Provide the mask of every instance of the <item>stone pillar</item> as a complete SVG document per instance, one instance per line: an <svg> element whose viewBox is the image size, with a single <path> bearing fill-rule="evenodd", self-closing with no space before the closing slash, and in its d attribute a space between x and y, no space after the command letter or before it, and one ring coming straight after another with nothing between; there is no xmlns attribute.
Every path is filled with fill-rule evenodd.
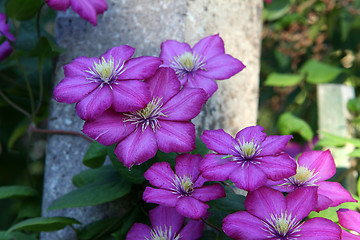
<svg viewBox="0 0 360 240"><path fill-rule="evenodd" d="M55 73L55 83L59 82L64 77L62 67L78 56L97 57L114 46L127 44L136 48L135 56L158 56L160 52L160 43L168 39L172 39L193 45L203 37L218 33L224 39L226 52L239 59L247 66L242 72L229 80L218 81L219 89L208 102L200 115L194 121L197 127L198 136L205 129L212 129L223 128L233 135L242 128L256 123L258 96L258 84L260 59L262 0L227 0L225 5L223 0L158 0L154 1L138 0L108 0L109 9L103 15L98 17L98 26L94 27L70 10L66 12L59 12L56 22L56 38L61 47L68 50L59 57ZM54 216L59 215L73 217L85 224L109 216L113 211L109 205L74 209L68 209L45 212L49 205L57 198L74 189L71 180L74 175L85 169L81 161L88 147L88 141L75 136L53 135L48 138L44 183L43 206L43 216ZM49 129L57 129L81 131L83 122L75 113L74 106L56 102L52 99L50 108ZM42 234L42 239L57 240L75 239L71 229L66 229L61 231Z"/></svg>

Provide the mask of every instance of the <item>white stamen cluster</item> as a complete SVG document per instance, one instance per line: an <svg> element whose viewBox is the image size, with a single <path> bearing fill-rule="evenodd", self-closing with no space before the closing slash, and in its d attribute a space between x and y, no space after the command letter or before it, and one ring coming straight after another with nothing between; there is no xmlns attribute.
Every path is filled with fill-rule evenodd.
<svg viewBox="0 0 360 240"><path fill-rule="evenodd" d="M174 57L173 61L171 62L170 67L175 71L177 76L181 79L189 73L193 73L199 69L204 70L206 71L207 69L203 67L207 64L204 61L204 57L198 54L194 54L190 52L186 52L182 54L182 55Z"/></svg>
<svg viewBox="0 0 360 240"><path fill-rule="evenodd" d="M162 230L162 228L158 226L157 225L156 229L152 229L150 234L151 238L149 239L146 237L145 236L145 240L177 240L181 238L180 234L177 234L175 237L175 232L173 237L171 237L172 235L171 225L168 229L166 225L164 225L164 230Z"/></svg>
<svg viewBox="0 0 360 240"><path fill-rule="evenodd" d="M175 176L172 183L173 188L169 189L172 190L175 194L179 194L178 198L179 197L185 196L189 196L193 193L194 189L194 184L191 179L192 178L185 175L182 177L177 176L179 175L175 175Z"/></svg>
<svg viewBox="0 0 360 240"><path fill-rule="evenodd" d="M236 154L234 155L241 155L239 156L232 156L232 161L238 162L243 166L241 167L246 167L250 164L257 164L261 163L256 159L256 156L262 151L261 146L261 145L256 142L253 141L255 140L252 140L248 142L243 139L243 141L238 140L238 144L235 144Z"/></svg>
<svg viewBox="0 0 360 240"><path fill-rule="evenodd" d="M290 184L298 187L303 186L317 186L316 183L318 179L314 177L319 173L316 172L315 174L315 169L311 170L306 166L299 166L298 164L297 168L296 175L286 179L287 183L283 184L286 185L290 185Z"/></svg>
<svg viewBox="0 0 360 240"><path fill-rule="evenodd" d="M280 215L275 215L271 214L269 218L266 218L266 221L263 221L265 228L266 226L265 230L270 234L266 237L268 238L285 240L295 240L297 239L302 235L298 232L300 232L302 223L297 222L296 220L297 219L292 217L291 212L289 215L286 210L285 212L281 212Z"/></svg>

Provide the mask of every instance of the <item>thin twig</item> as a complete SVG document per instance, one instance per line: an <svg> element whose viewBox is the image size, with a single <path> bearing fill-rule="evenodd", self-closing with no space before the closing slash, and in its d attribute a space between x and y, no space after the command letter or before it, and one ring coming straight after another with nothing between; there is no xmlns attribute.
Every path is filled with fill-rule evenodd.
<svg viewBox="0 0 360 240"><path fill-rule="evenodd" d="M17 110L23 114L27 117L28 117L31 122L32 118L31 114L22 108L12 101L0 90L0 96L10 105Z"/></svg>
<svg viewBox="0 0 360 240"><path fill-rule="evenodd" d="M40 129L33 126L29 126L29 131L37 133L55 134L73 135L78 136L79 136L90 142L93 142L93 140L85 135L79 132L64 130L46 129Z"/></svg>
<svg viewBox="0 0 360 240"><path fill-rule="evenodd" d="M214 225L208 222L202 218L200 218L203 223L204 221L204 223L212 228L216 229L217 231L222 232L222 229L221 229Z"/></svg>

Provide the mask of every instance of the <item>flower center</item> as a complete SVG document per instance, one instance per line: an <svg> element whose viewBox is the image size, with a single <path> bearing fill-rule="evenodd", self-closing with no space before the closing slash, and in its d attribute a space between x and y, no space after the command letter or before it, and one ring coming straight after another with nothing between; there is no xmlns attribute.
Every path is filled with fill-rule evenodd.
<svg viewBox="0 0 360 240"><path fill-rule="evenodd" d="M234 157L234 160L237 161L242 161L240 162L253 160L262 150L260 144L259 144L252 139L250 142L243 140L242 143L239 139L238 142L239 143L235 145L235 149L238 151L239 157Z"/></svg>
<svg viewBox="0 0 360 240"><path fill-rule="evenodd" d="M199 69L204 70L208 70L203 66L207 63L204 62L204 58L200 55L198 54L194 54L190 52L186 52L182 54L182 55L174 57L174 58L170 65L171 68L174 69L179 78L182 79L185 75L189 73L193 73Z"/></svg>
<svg viewBox="0 0 360 240"><path fill-rule="evenodd" d="M149 102L146 107L140 110L133 112L128 113L124 113L124 114L127 118L123 121L127 122L131 122L132 124L136 124L137 129L140 125L143 132L149 125L152 128L154 132L159 128L161 127L158 119L160 116L167 117L169 117L163 113L164 108L162 108L162 98L154 98Z"/></svg>
<svg viewBox="0 0 360 240"><path fill-rule="evenodd" d="M296 175L293 176L285 180L288 182L288 183L299 187L304 185L309 186L316 186L315 182L319 179L314 177L317 175L317 174L314 169L312 170L309 169L305 166L299 166L298 164Z"/></svg>
<svg viewBox="0 0 360 240"><path fill-rule="evenodd" d="M113 56L106 60L103 56L99 61L99 63L94 62L93 66L88 68L90 69L89 70L85 71L89 73L93 76L86 78L88 79L95 82L101 82L101 87L102 87L104 83L109 84L113 82L113 81L117 79L117 77L125 71L124 65L125 61L123 61L121 66L121 61L120 59L116 65Z"/></svg>
<svg viewBox="0 0 360 240"><path fill-rule="evenodd" d="M270 218L266 218L266 221L263 222L265 227L266 227L265 230L270 234L266 237L268 238L278 238L282 240L294 240L298 239L301 235L300 233L299 235L300 228L302 224L298 224L300 223L296 221L296 218L291 217L291 212L289 215L286 210L285 212L281 212L281 214L277 216L277 215L270 214Z"/></svg>
<svg viewBox="0 0 360 240"><path fill-rule="evenodd" d="M177 176L179 175L175 175L175 178L174 178L172 183L173 187L171 190L175 193L181 195L178 197L186 196L190 196L194 190L194 184L191 179L192 178L185 175L182 177Z"/></svg>
<svg viewBox="0 0 360 240"><path fill-rule="evenodd" d="M171 237L172 235L171 225L168 229L166 225L164 225L164 230L162 230L162 228L158 226L157 225L156 229L152 229L150 234L151 238L149 239L146 237L145 236L145 240L177 240L181 238L180 234L177 235L177 236Z"/></svg>

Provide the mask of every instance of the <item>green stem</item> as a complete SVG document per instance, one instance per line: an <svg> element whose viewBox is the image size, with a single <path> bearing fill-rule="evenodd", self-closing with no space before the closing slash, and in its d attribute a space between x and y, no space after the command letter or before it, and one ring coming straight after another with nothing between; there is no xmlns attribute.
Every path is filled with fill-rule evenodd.
<svg viewBox="0 0 360 240"><path fill-rule="evenodd" d="M39 92L40 90L39 95L39 102L37 106L36 110L34 114L34 116L36 116L40 109L42 102L44 88L43 79L43 62L41 58L39 58Z"/></svg>
<svg viewBox="0 0 360 240"><path fill-rule="evenodd" d="M30 113L29 113L25 110L12 101L0 90L0 96L10 105L15 109L23 114L27 117L28 117L31 122L32 118L32 117Z"/></svg>
<svg viewBox="0 0 360 240"><path fill-rule="evenodd" d="M37 35L39 39L41 35L40 30L40 16L42 8L43 7L45 3L43 2L38 12L37 11L36 21Z"/></svg>
<svg viewBox="0 0 360 240"><path fill-rule="evenodd" d="M202 222L203 222L210 227L215 229L216 230L220 232L222 232L222 229L218 228L218 227L206 221L205 219L201 218L200 218Z"/></svg>
<svg viewBox="0 0 360 240"><path fill-rule="evenodd" d="M77 237L78 234L78 230L71 224L67 226L69 226L75 233L76 237L76 239L78 239L78 235Z"/></svg>

